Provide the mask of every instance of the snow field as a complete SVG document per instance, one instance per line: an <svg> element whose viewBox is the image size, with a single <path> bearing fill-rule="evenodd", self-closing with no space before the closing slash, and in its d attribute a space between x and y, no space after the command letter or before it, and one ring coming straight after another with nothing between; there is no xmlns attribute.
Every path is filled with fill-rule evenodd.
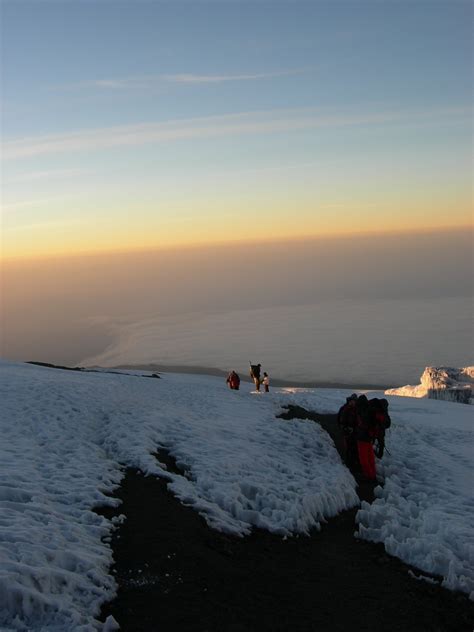
<svg viewBox="0 0 474 632"><path fill-rule="evenodd" d="M465 592L474 600L474 464L472 458L474 451L471 408L462 404L438 402L432 407L433 400L419 406L399 407L394 396L391 400L396 421L391 432L389 448L391 454L384 457L385 486L377 489L377 499L370 506L364 503L358 513L359 535L366 539L384 543L387 552L423 570L443 577L442 585L448 588Z"/></svg>
<svg viewBox="0 0 474 632"><path fill-rule="evenodd" d="M3 406L0 417L1 442L0 513L0 630L44 631L114 629L112 620L104 626L97 621L101 604L114 597L116 586L108 571L113 558L108 543L114 524L93 512L95 506L116 504L111 495L120 482L124 466L137 467L148 473L167 477L171 489L183 502L199 510L212 527L241 536L258 526L282 535L309 532L327 518L358 503L354 479L343 465L329 437L313 422L276 420L275 413L281 410L275 398L246 391L230 392L221 379L168 374L160 380L128 375L72 372L1 362ZM184 470L183 476L166 471L152 455L159 446L168 450Z"/></svg>
<svg viewBox="0 0 474 632"><path fill-rule="evenodd" d="M321 413L336 412L349 392L335 389L275 389L269 394L251 392L245 383L239 392L228 390L223 380L206 376L165 374L160 380L125 374L81 373L0 362L2 407L0 414L1 445L0 496L0 631L113 630L117 626L111 618L103 625L97 619L102 604L113 597L117 586L108 571L113 560L109 542L115 523L97 515L92 508L102 505L116 506L113 496L126 467L136 467L148 474L166 477L174 494L184 503L199 511L213 528L243 537L255 526L282 535L305 534L344 509L358 505L354 479L342 463L328 435L314 422L301 420L283 421L275 417L284 405L295 404ZM473 440L471 407L434 400L389 397L393 425L387 434L388 453L377 470L385 485L376 489L377 500L371 505L364 503L357 515L359 537L383 543L389 553L429 573L441 575L445 587L464 591L474 598L474 557ZM160 446L174 456L183 475L170 472L152 456Z"/></svg>
<svg viewBox="0 0 474 632"><path fill-rule="evenodd" d="M319 528L320 522L358 503L354 479L344 466L328 435L312 422L284 421L274 418L281 408L271 398L244 390L231 392L221 380L209 377L166 374L158 385L156 380L132 380L127 383L126 401L105 422L110 427L104 445L123 464L139 467L149 474L164 475L163 470L154 458L149 456L158 446L166 449L174 456L185 475L164 473L170 480L169 487L182 502L201 512L211 527L237 535L246 535L256 526L278 534L307 533L313 528ZM143 382L152 382L146 401L143 397ZM131 416L135 418L134 433L130 433Z"/></svg>
<svg viewBox="0 0 474 632"><path fill-rule="evenodd" d="M103 493L114 489L121 477L117 464L108 459L97 440L100 417L97 410L87 402L87 389L78 381L71 390L70 383L61 372L46 371L40 376L35 368L2 366L3 379L1 393L3 405L0 422L2 440L0 448L2 467L0 471L0 625L2 630L91 630L89 622L99 611L101 602L115 594L115 582L107 572L112 560L111 549L101 540L110 534L111 525L92 511L92 506L115 503Z"/></svg>
<svg viewBox="0 0 474 632"><path fill-rule="evenodd" d="M464 592L474 599L474 440L472 408L464 404L417 398L403 398L388 396L392 425L385 438L388 451L377 465L377 474L385 484L376 488L376 500L371 504L364 502L357 515L358 528L357 537L384 544L388 553L426 572L441 576L443 587ZM287 402L320 412L335 413L349 392L332 389L281 389ZM384 397L382 393L368 392L367 397Z"/></svg>

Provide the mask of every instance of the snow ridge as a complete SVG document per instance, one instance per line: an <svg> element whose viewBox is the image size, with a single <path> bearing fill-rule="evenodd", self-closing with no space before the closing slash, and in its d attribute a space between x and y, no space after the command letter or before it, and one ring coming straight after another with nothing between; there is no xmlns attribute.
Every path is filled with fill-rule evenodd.
<svg viewBox="0 0 474 632"><path fill-rule="evenodd" d="M144 473L167 477L171 490L184 502L198 510L212 527L240 536L248 534L254 526L282 535L306 534L328 518L358 503L353 477L343 465L330 439L316 424L309 422L285 422L274 418L280 407L274 399L246 391L230 392L222 380L200 376L166 375L162 380L138 379L134 376L102 373L82 373L1 362L3 407L0 417L2 473L0 479L0 629L33 631L98 630L104 626L97 620L101 604L115 596L116 585L109 573L112 557L109 541L114 524L93 512L95 506L116 504L111 495L119 484L125 467L139 467ZM182 476L168 471L152 456L159 446L171 452L186 474Z"/></svg>

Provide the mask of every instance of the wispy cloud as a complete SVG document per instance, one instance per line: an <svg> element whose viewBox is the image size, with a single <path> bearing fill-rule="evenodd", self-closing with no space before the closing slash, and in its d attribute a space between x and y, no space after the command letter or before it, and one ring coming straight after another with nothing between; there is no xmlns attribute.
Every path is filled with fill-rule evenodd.
<svg viewBox="0 0 474 632"><path fill-rule="evenodd" d="M209 75L187 74L183 74L165 75L165 79L170 82L177 83L199 84L228 82L237 81L248 81L273 78L292 75L301 74L306 71L302 69L298 70L292 70L276 72L251 74L229 75Z"/></svg>
<svg viewBox="0 0 474 632"><path fill-rule="evenodd" d="M76 89L89 87L106 90L114 90L141 89L158 87L168 84L213 84L229 82L256 81L301 74L307 71L304 69L290 69L281 71L254 73L232 74L206 74L184 73L153 75L147 75L123 77L94 79L69 85L65 87Z"/></svg>
<svg viewBox="0 0 474 632"><path fill-rule="evenodd" d="M403 121L409 122L425 121L430 117L451 117L466 113L465 108L433 111L386 111L366 113L350 113L346 112L331 114L326 111L310 108L264 111L167 121L160 123L149 123L94 129L68 133L18 139L5 142L3 146L3 159L17 159L49 154L83 152L194 139L201 139L230 136L299 131L309 129L349 126L384 124Z"/></svg>

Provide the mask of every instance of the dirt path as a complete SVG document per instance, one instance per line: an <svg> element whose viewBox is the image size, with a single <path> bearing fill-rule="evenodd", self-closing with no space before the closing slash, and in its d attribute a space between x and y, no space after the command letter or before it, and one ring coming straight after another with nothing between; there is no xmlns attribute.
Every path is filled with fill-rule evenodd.
<svg viewBox="0 0 474 632"><path fill-rule="evenodd" d="M356 540L353 535L355 510L344 513L310 536L283 540L266 532L258 531L246 539L230 537L210 529L196 511L182 505L168 491L164 480L144 476L138 471L128 470L118 494L123 502L118 512L126 515L127 519L114 536L112 544L119 590L117 598L103 609L103 618L112 613L124 631L210 631L215 632L274 631L346 631L415 632L473 631L474 605L464 596L410 577L408 566L386 554L382 546ZM335 417L315 415L316 420L333 433ZM172 459L162 452L156 456L171 468L176 467ZM363 496L372 491L361 489Z"/></svg>

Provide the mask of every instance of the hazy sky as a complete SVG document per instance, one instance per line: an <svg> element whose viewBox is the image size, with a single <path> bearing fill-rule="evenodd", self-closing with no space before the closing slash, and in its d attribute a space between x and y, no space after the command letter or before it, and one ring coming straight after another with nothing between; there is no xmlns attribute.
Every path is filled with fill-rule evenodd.
<svg viewBox="0 0 474 632"><path fill-rule="evenodd" d="M11 358L76 363L105 351L110 358L149 357L226 366L237 349L247 358L247 345L264 359L272 349L276 368L287 358L307 362L307 375L314 375L313 349L319 348L320 361L329 364L334 350L333 377L347 377L348 355L358 367L352 378L375 377L388 361L384 350L389 337L400 374L416 375L424 361L466 362L455 349L468 350L470 301L448 302L472 293L472 146L472 2L457 0L224 1L0 0L2 37L2 276L2 354ZM378 358L369 361L364 350L373 346ZM193 325L195 313L200 313L201 330ZM413 340L422 340L415 359ZM293 327L293 317L309 325ZM262 325L252 326L257 310ZM340 311L339 301L352 300ZM321 353L326 343L330 361ZM353 338L360 346L349 350Z"/></svg>
<svg viewBox="0 0 474 632"><path fill-rule="evenodd" d="M437 317L437 302L450 297L468 297L472 295L472 233L463 230L424 233L319 239L225 246L208 246L116 255L109 254L35 260L12 260L5 265L2 282L3 328L2 355L21 360L35 359L72 364L102 352L128 324L138 323L145 333L149 323L156 323L166 339L167 329L162 320L178 326L181 318L187 319L187 329L174 339L171 357L180 358L184 348L195 363L203 363L203 350L197 353L192 314L206 315L218 313L228 320L229 328L217 366L232 360L235 345L247 355L257 348L273 325L271 311L266 316L266 324L254 325L255 311L263 309L298 306L331 305L338 299L350 300L344 308L348 322L343 329L334 333L334 356L350 347L340 342L345 336L362 345L371 345L372 329L381 328L387 344L394 336L392 329L385 331L377 311L370 308L370 301L396 300L398 313L413 309L411 299L428 300L431 306L427 313L411 315L420 332L431 329ZM315 347L316 356L321 342L300 334L291 319L287 322L285 335L270 339L273 352L279 351L283 365L286 356L294 355L294 344L303 345L302 358ZM462 313L456 313L443 322L454 337L469 338L469 324L457 333L457 322L473 316L465 302ZM365 305L364 336L351 333L361 317L357 310L351 325L351 305L358 301ZM148 350L156 362L162 361L163 344L150 343ZM244 322L232 327L235 310L249 312ZM453 344L435 335L434 341L449 348ZM403 347L410 332L402 331L399 347ZM245 347L255 333L259 342ZM383 341L378 347L386 366ZM214 332L210 329L205 340L213 341ZM465 345L467 357L472 346L468 341ZM334 313L332 318L341 318L341 313ZM135 349L131 348L129 358L135 355ZM432 353L434 363L441 359Z"/></svg>
<svg viewBox="0 0 474 632"><path fill-rule="evenodd" d="M472 4L461 0L266 2L216 2L2 1L3 196L3 254L7 258L176 246L237 240L241 241L378 230L458 227L471 222L471 70Z"/></svg>

